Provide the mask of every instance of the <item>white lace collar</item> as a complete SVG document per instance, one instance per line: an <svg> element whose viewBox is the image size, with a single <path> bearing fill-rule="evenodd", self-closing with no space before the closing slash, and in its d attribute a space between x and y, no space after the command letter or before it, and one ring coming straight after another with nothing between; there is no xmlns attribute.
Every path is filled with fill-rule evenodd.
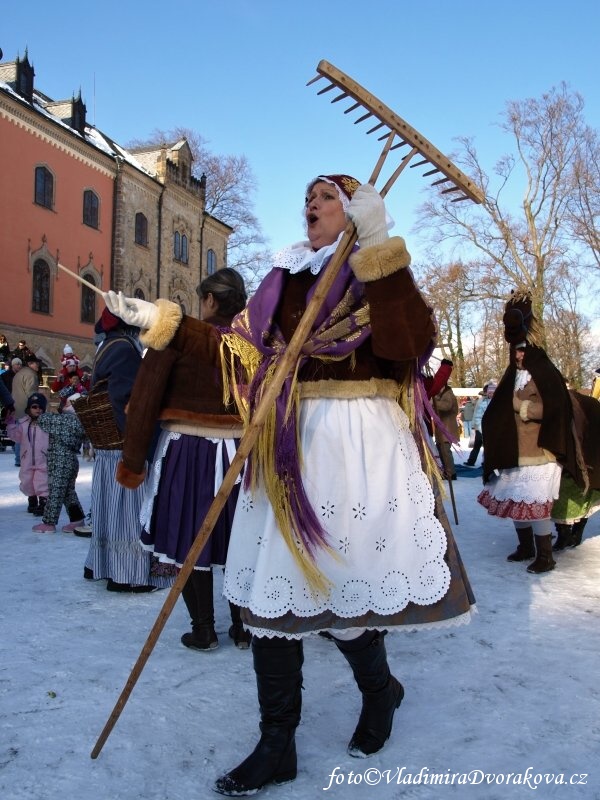
<svg viewBox="0 0 600 800"><path fill-rule="evenodd" d="M519 391L523 389L531 379L531 374L527 370L523 369L517 369L516 371L514 387L515 391Z"/></svg>
<svg viewBox="0 0 600 800"><path fill-rule="evenodd" d="M309 269L313 275L318 275L323 266L324 261L335 252L338 243L343 235L344 231L342 231L335 242L316 251L313 251L309 241L302 241L282 249L276 252L273 257L273 266L279 268L288 270L293 274Z"/></svg>

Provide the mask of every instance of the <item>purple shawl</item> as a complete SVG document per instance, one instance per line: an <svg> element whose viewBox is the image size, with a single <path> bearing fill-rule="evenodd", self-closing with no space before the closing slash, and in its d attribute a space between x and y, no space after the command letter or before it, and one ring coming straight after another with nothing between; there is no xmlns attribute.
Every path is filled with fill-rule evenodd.
<svg viewBox="0 0 600 800"><path fill-rule="evenodd" d="M294 370L287 376L275 405L274 434L274 454L261 453L260 443L253 453L245 477L246 488L250 485L253 477L257 478L262 475L270 501L275 505L279 500L269 490L272 485L265 466L270 463L274 464L275 480L283 491L284 512L294 533L313 558L316 546L327 546L327 537L306 495L301 476L297 411L298 402L297 377L299 371L309 358L345 359L371 335L369 312L363 284L357 280L347 261L342 266L318 313L309 336L302 348ZM258 368L250 377L247 398L251 415L259 403L273 370L286 351L288 345L274 319L285 288L288 272L275 267L263 280L245 310L236 317L231 326L234 333L251 343L263 357ZM307 294L306 300L308 304L325 271L328 260L323 266L316 281Z"/></svg>

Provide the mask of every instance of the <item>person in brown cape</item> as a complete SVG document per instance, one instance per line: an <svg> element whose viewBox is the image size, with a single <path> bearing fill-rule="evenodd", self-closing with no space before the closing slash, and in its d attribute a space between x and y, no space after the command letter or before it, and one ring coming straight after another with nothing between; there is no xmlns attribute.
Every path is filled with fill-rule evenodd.
<svg viewBox="0 0 600 800"><path fill-rule="evenodd" d="M517 533L518 543L516 550L508 555L508 561L531 561L527 568L530 573L544 573L553 570L551 513L554 502L558 496L563 468L578 480L581 472L577 465L576 442L572 429L573 415L572 403L565 381L540 344L539 326L533 314L531 296L527 293L514 293L506 304L504 318L504 338L510 345L510 362L482 419L484 454L483 474L484 488L477 500L491 515L512 520Z"/></svg>

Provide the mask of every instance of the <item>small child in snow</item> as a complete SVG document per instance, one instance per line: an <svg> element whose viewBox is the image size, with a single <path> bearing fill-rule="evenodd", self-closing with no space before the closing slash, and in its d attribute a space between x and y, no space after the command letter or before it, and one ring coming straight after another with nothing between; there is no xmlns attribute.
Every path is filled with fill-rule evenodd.
<svg viewBox="0 0 600 800"><path fill-rule="evenodd" d="M19 472L20 484L20 489L28 498L27 512L40 516L43 514L48 494L48 481L47 454L49 443L48 434L40 428L38 421L41 414L45 412L47 404L45 396L40 393L34 393L28 397L24 416L18 420L12 414L7 417L7 435L13 441L21 444L21 464Z"/></svg>
<svg viewBox="0 0 600 800"><path fill-rule="evenodd" d="M44 413L39 418L38 425L49 434L49 445L47 457L49 492L41 523L32 528L37 532L55 532L62 506L66 508L70 522L62 528L63 532L73 532L76 527L83 524L85 515L75 489L75 484L79 469L78 455L85 435L83 428L71 404L71 400L77 399L80 395L73 394L67 399L62 413Z"/></svg>

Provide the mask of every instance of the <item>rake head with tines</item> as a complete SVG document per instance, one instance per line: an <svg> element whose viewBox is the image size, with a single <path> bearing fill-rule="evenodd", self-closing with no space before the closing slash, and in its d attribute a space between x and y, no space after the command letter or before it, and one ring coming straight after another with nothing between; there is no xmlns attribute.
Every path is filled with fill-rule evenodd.
<svg viewBox="0 0 600 800"><path fill-rule="evenodd" d="M384 154L406 146L411 148L402 158L400 164L381 192L383 196L407 165L414 169L428 164L431 168L423 172L423 177L439 176L431 184L438 186L443 194L454 195L452 202L471 200L476 203L481 203L484 198L483 193L473 182L430 142L404 120L343 72L323 59L317 66L317 75L309 81L307 86L324 79L328 82L317 94L324 95L337 88L342 90L331 99L333 104L350 98L351 103L343 113L348 114L358 111L358 116L354 124L370 121L367 136L379 132L378 141L386 140ZM409 163L416 156L420 157L415 162Z"/></svg>

